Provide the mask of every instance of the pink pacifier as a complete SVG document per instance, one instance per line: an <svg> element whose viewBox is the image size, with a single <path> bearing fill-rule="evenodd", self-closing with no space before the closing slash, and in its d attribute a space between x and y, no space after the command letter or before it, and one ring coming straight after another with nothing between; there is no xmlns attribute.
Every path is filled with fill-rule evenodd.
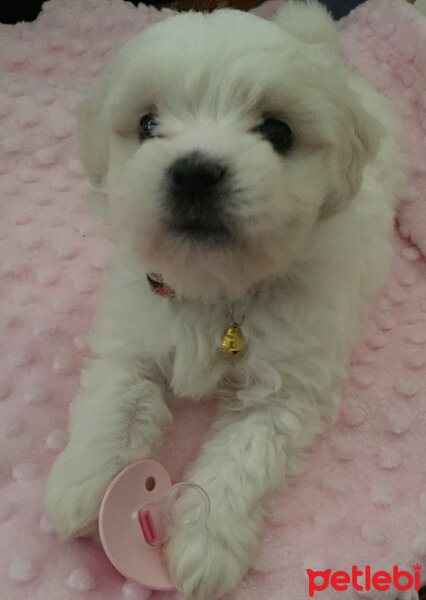
<svg viewBox="0 0 426 600"><path fill-rule="evenodd" d="M152 460L143 460L126 467L111 483L102 501L99 517L99 528L102 545L110 561L121 574L154 590L173 590L174 586L169 576L162 549L168 529L185 529L204 526L210 511L209 498L203 489L196 484L184 482L174 484L162 465ZM185 518L180 520L178 528L173 519L173 508L176 500L185 492Z"/></svg>

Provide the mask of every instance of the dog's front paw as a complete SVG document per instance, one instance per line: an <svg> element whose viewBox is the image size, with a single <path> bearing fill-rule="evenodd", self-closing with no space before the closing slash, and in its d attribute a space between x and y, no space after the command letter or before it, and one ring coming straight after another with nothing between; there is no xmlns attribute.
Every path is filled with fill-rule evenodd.
<svg viewBox="0 0 426 600"><path fill-rule="evenodd" d="M45 510L47 515L51 520L61 538L66 539L87 534L95 527L99 512L100 505L104 494L110 482L117 472L112 461L108 462L103 461L98 463L89 455L84 457L79 454L74 454L68 447L58 457L53 467L48 480L45 503Z"/></svg>
<svg viewBox="0 0 426 600"><path fill-rule="evenodd" d="M175 531L170 538L165 548L170 574L175 585L188 600L216 600L234 588L254 561L258 546L256 528L250 520L238 518L231 512L220 511L220 514L211 514L206 526L190 529L186 531Z"/></svg>

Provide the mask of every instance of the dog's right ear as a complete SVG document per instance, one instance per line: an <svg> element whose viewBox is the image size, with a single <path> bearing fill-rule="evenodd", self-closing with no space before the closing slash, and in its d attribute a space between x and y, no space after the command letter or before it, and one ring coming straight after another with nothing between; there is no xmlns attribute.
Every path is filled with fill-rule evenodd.
<svg viewBox="0 0 426 600"><path fill-rule="evenodd" d="M80 158L92 184L97 187L102 187L108 170L109 156L109 148L108 129L102 109L106 98L108 82L105 80L95 86L87 98L80 103L76 108L74 112L77 118L78 124L78 139Z"/></svg>
<svg viewBox="0 0 426 600"><path fill-rule="evenodd" d="M102 187L105 181L109 165L109 125L107 100L111 93L115 82L121 74L132 53L134 46L138 44L143 34L130 37L108 61L102 79L94 86L87 98L73 110L78 122L78 141L81 160L93 186Z"/></svg>

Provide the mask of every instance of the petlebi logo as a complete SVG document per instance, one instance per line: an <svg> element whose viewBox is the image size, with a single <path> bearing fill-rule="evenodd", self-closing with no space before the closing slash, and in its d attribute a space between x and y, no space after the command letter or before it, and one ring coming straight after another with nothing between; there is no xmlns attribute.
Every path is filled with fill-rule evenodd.
<svg viewBox="0 0 426 600"><path fill-rule="evenodd" d="M351 586L354 590L361 591L368 591L372 590L387 591L392 584L398 591L404 591L412 589L419 591L420 587L420 572L422 565L416 563L413 567L413 573L403 570L399 570L398 566L394 565L391 573L386 571L380 571L372 572L370 565L366 565L363 570L359 569L357 565L353 565L350 573L343 571L334 571L327 569L323 571L314 571L307 568L309 591L309 596L312 597L318 592L320 592L330 587L338 591L345 591ZM316 595L320 599L320 594Z"/></svg>

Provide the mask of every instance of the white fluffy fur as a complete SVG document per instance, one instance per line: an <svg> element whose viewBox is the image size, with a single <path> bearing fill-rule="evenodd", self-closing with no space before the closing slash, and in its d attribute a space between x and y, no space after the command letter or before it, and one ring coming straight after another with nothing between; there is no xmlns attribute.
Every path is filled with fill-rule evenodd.
<svg viewBox="0 0 426 600"><path fill-rule="evenodd" d="M196 462L189 467L185 477L205 487L213 505L207 526L195 532L174 534L165 548L173 580L187 598L214 600L235 586L256 557L260 530L272 496L285 478L303 469L304 453L327 423L337 418L341 383L346 374L349 354L374 294L387 276L391 253L389 241L403 169L395 140L395 120L384 100L362 79L348 72L339 59L337 37L331 20L318 4L289 1L274 24L233 10L220 10L211 15L187 14L172 17L127 42L112 62L104 79L78 110L82 159L93 182L106 189L118 250L103 291L102 306L91 342L93 358L83 371L81 391L72 406L70 443L57 459L48 482L46 509L62 538L80 535L93 528L104 491L114 476L131 462L154 454L172 417L164 394L168 386L176 395L196 399L215 394L222 399L220 412ZM229 210L237 228L238 242L226 249L197 244L173 237L162 224L164 206L161 201L165 170L175 158L195 149L224 160L236 177ZM220 350L220 337L229 322L229 301L248 305L243 327L248 346L241 356L229 357ZM277 155L270 144L252 131L267 114L286 120L294 132L294 147L284 156ZM150 291L144 274L159 271L179 295L175 300L160 299ZM160 137L138 143L138 119L156 107Z"/></svg>

